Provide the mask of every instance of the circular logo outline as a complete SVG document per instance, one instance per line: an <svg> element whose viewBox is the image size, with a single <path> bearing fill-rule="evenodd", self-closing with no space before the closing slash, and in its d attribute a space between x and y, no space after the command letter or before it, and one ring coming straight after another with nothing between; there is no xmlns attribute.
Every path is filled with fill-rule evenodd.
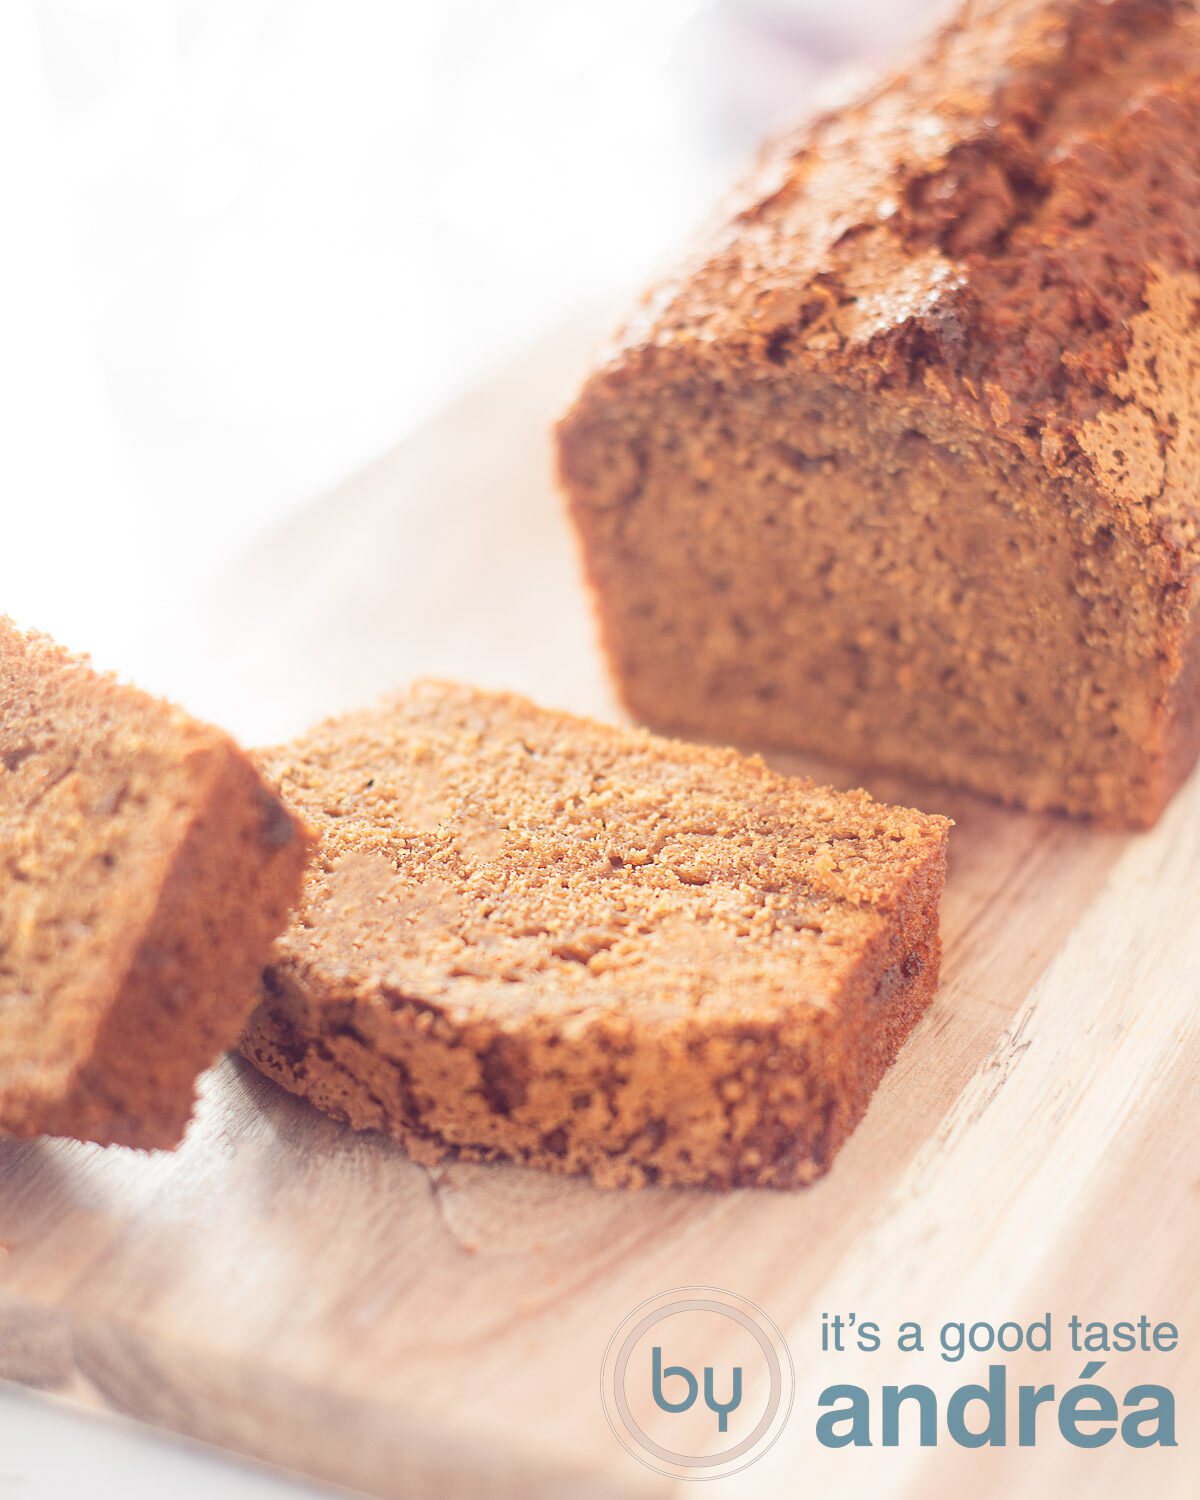
<svg viewBox="0 0 1200 1500"><path fill-rule="evenodd" d="M780 1329L762 1309L745 1297L721 1288L689 1286L663 1292L642 1302L617 1326L606 1347L601 1370L601 1400L606 1419L617 1440L644 1466L667 1477L700 1480L724 1478L743 1470L771 1449L789 1421L795 1397L795 1371L790 1349ZM765 1356L770 1376L771 1392L763 1415L749 1435L716 1454L696 1456L673 1452L649 1437L633 1417L623 1384L633 1348L649 1329L673 1315L690 1311L703 1311L730 1318L752 1334ZM740 1458L758 1444L762 1446L743 1462L715 1473L679 1471L712 1469ZM770 1440L761 1442L780 1414L785 1376L787 1385L786 1407ZM610 1408L610 1365L612 1386L611 1399L621 1426ZM614 1360L613 1350L621 1340Z"/></svg>

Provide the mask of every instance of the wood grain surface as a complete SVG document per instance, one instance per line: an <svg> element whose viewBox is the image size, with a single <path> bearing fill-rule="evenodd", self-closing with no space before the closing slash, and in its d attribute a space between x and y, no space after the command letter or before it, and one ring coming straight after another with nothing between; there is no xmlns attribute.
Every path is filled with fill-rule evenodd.
<svg viewBox="0 0 1200 1500"><path fill-rule="evenodd" d="M1196 1151L1200 1108L1200 779L1193 777L1152 833L1125 838L1052 817L1017 814L964 795L877 777L870 789L956 818L943 912L944 978L938 995L829 1176L807 1192L608 1191L511 1166L415 1166L388 1140L349 1132L230 1059L206 1077L198 1119L173 1156L48 1141L0 1146L0 1375L381 1496L645 1496L686 1488L639 1465L612 1437L598 1399L600 1361L611 1332L640 1301L678 1285L720 1286L754 1300L785 1330L797 1371L795 1410L779 1442L755 1465L703 1491L726 1496L1200 1496L1194 1413L1200 1393L1200 1170ZM217 592L163 633L164 666L185 704L259 744L428 673L517 688L555 705L614 717L569 537L550 483L546 429L588 351L592 328L568 329L263 545ZM925 1379L942 1394L983 1375L987 1355L948 1366L935 1354L822 1355L820 1313L853 1310L882 1322L1053 1318L1169 1318L1182 1335L1174 1353L1110 1355L1105 1377L1119 1399L1138 1380L1163 1381L1177 1393L1179 1447L1074 1449L1051 1432L1034 1448L822 1448L814 1439L817 1392L839 1379L865 1386ZM1012 1355L1009 1380L1076 1382L1084 1356ZM836 767L784 762L846 785L857 779Z"/></svg>

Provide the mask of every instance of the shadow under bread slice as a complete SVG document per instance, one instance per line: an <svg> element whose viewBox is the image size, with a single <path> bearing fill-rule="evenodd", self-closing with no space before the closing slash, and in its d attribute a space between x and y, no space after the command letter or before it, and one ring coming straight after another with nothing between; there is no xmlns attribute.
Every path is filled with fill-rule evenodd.
<svg viewBox="0 0 1200 1500"><path fill-rule="evenodd" d="M298 914L277 946L241 1050L262 1072L355 1128L390 1132L419 1160L512 1158L562 1172L588 1172L599 1184L801 1185L825 1171L935 988L939 959L937 908L944 876L948 821L784 777L733 751L692 746L540 709L520 698L425 682L382 706L328 722L262 758L287 803L317 829L321 842Z"/></svg>
<svg viewBox="0 0 1200 1500"><path fill-rule="evenodd" d="M56 1135L149 1148L177 1145L192 1113L198 1075L236 1041L257 998L257 975L300 890L310 837L228 735L94 669L43 636L24 633L0 616L0 1135Z"/></svg>

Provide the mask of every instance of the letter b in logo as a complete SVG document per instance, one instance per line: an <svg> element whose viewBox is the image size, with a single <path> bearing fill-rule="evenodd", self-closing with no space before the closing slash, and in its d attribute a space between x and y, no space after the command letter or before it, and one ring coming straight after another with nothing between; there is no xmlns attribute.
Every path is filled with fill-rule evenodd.
<svg viewBox="0 0 1200 1500"><path fill-rule="evenodd" d="M662 1352L660 1346L654 1346L652 1352L652 1395L657 1406L662 1410L673 1413L680 1413L689 1409L695 1402L698 1392L697 1379L689 1369L679 1365L670 1366L664 1371L662 1367ZM671 1401L664 1397L662 1385L664 1378L682 1377L687 1384L687 1395L682 1401Z"/></svg>

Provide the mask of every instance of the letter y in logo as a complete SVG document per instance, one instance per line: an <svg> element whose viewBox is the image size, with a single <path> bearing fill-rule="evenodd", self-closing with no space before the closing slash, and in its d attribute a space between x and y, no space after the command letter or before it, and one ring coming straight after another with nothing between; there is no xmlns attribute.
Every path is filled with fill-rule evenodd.
<svg viewBox="0 0 1200 1500"><path fill-rule="evenodd" d="M742 1371L740 1366L734 1366L732 1373L732 1388L730 1400L726 1404L717 1403L714 1392L713 1367L706 1367L704 1373L704 1390L705 1402L709 1409L718 1415L718 1430L726 1433L728 1424L728 1414L740 1405L742 1392Z"/></svg>

